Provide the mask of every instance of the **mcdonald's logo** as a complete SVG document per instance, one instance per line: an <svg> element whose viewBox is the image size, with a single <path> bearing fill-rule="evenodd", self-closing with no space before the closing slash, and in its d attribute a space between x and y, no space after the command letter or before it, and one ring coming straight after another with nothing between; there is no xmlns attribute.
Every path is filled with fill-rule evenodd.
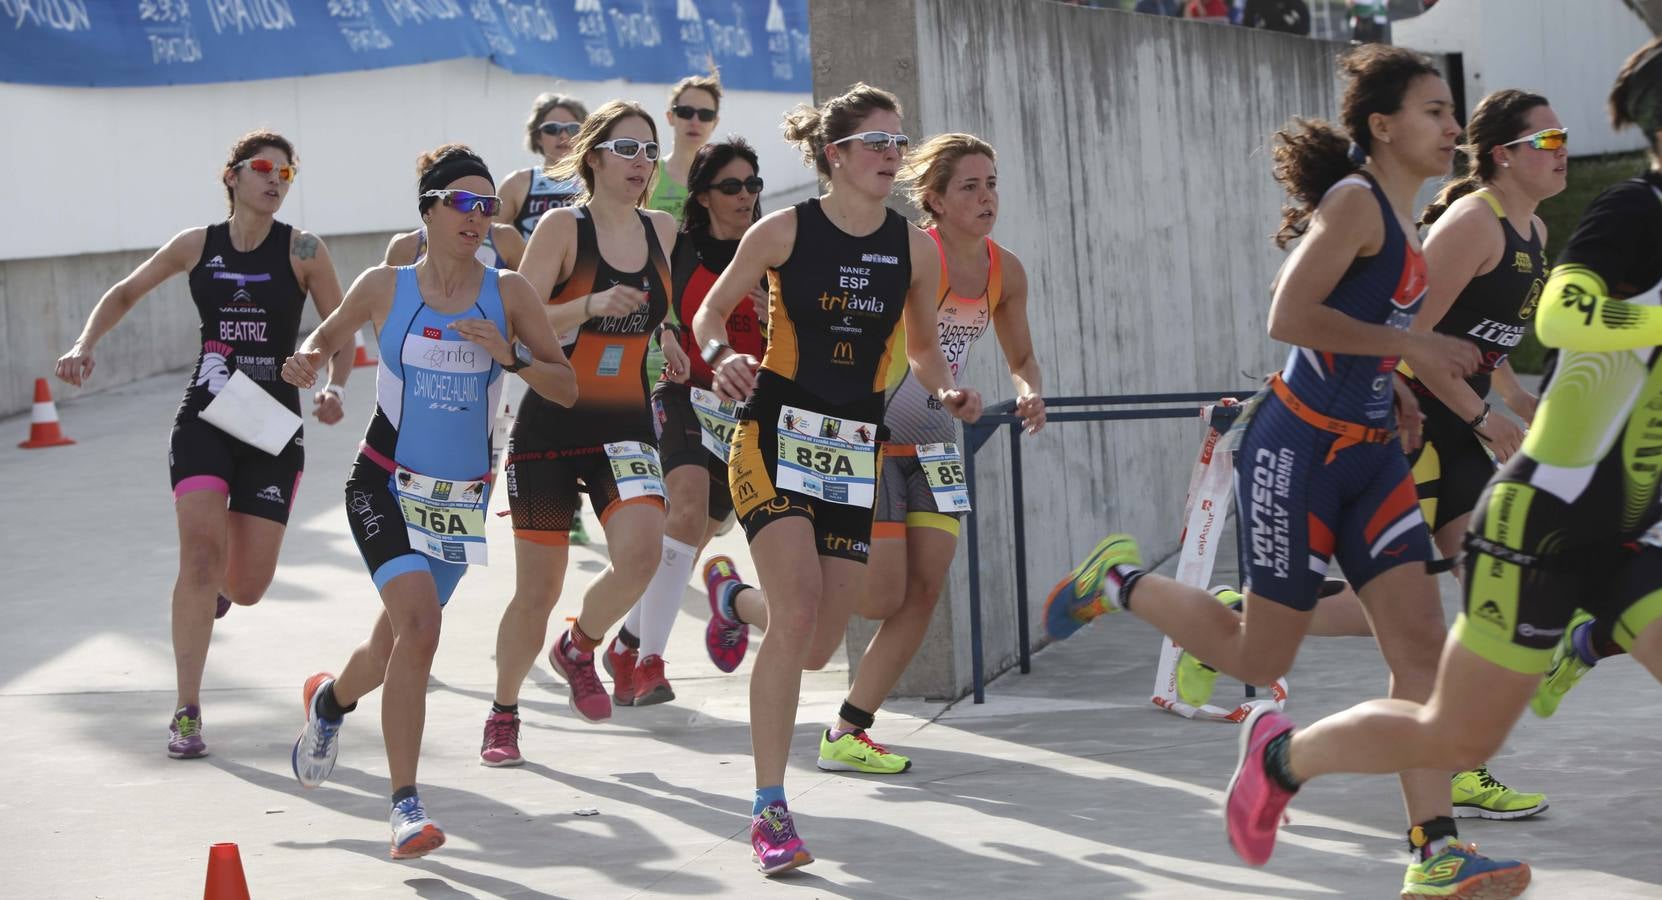
<svg viewBox="0 0 1662 900"><path fill-rule="evenodd" d="M852 342L846 341L839 341L834 345L832 357L833 361L851 363L854 361L855 355Z"/></svg>

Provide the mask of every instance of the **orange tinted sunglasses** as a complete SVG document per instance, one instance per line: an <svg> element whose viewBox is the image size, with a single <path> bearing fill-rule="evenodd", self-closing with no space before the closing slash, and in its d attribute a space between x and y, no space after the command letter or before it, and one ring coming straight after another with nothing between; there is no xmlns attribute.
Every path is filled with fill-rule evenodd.
<svg viewBox="0 0 1662 900"><path fill-rule="evenodd" d="M258 174L268 175L275 171L280 181L290 184L298 175L298 166L293 164L283 165L276 164L270 160L262 158L252 158L238 163L232 168L239 168L246 167Z"/></svg>

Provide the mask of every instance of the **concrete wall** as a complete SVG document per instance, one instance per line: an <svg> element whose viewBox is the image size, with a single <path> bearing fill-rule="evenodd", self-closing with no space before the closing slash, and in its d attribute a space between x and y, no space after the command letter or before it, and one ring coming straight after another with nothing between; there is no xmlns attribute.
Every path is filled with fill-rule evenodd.
<svg viewBox="0 0 1662 900"><path fill-rule="evenodd" d="M912 135L965 130L987 138L1000 152L1001 219L994 236L1021 256L1031 279L1030 318L1049 396L1250 388L1255 374L1277 369L1284 353L1266 337L1268 286L1282 257L1267 237L1277 228L1281 193L1269 175L1268 137L1292 115L1332 115L1336 109L1335 44L1242 29L1027 0L824 0L815 4L815 34L826 17L868 22L881 12L889 24L860 45L849 64L816 51L815 95L838 89L886 59L903 92L916 92L906 123ZM1159 557L1175 549L1184 487L1198 447L1199 422L1186 421L1054 425L1024 443L1029 589L1035 620L1052 583L1110 529L1138 532L1148 555ZM978 457L983 609L989 672L1008 667L1017 653L1007 442L1001 435ZM960 550L924 651L900 687L900 694L961 695L969 686L966 553ZM1012 396L1005 363L989 338L960 378L996 401ZM871 631L865 622L850 628L850 656L856 659Z"/></svg>
<svg viewBox="0 0 1662 900"><path fill-rule="evenodd" d="M1636 128L1617 134L1610 129L1606 103L1610 86L1623 60L1653 36L1650 26L1622 0L1461 0L1441 3L1417 17L1394 23L1394 43L1430 52L1463 54L1467 103L1474 106L1484 95L1507 87L1545 94L1570 132L1572 152L1577 156L1639 150L1645 145Z"/></svg>
<svg viewBox="0 0 1662 900"><path fill-rule="evenodd" d="M479 151L499 175L537 161L524 147L523 126L532 99L545 89L571 93L594 107L613 97L637 98L655 113L667 106L667 85L621 82L564 82L507 73L480 60L455 61L356 73L228 84L126 89L79 89L0 84L0 102L10 134L30 137L0 141L0 170L14 173L6 194L13 209L42 211L43 215L0 217L0 416L28 409L34 378L50 375L52 363L71 343L101 294L179 230L224 218L226 203L216 177L232 139L253 127L272 127L296 141L303 172L287 199L280 217L326 237L345 287L367 266L379 261L388 235L414 224L414 160L419 152L447 141L465 141ZM87 390L97 391L172 368L189 366L197 353L197 321L181 278L148 297L101 345L97 371ZM814 178L779 133L781 115L807 95L732 91L725 96L718 134L741 133L757 147L768 189L764 209L812 190ZM72 399L79 392L55 382L56 399Z"/></svg>

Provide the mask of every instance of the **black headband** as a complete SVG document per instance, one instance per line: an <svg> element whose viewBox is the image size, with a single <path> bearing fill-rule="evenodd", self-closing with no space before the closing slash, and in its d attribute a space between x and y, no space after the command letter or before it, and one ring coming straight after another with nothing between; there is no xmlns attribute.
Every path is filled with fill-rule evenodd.
<svg viewBox="0 0 1662 900"><path fill-rule="evenodd" d="M421 176L418 183L418 194L444 189L450 184L461 178L471 176L480 176L491 182L494 190L494 180L485 164L475 156L458 154L450 157L434 166ZM425 212L435 201L431 198L418 200L418 206L421 212Z"/></svg>

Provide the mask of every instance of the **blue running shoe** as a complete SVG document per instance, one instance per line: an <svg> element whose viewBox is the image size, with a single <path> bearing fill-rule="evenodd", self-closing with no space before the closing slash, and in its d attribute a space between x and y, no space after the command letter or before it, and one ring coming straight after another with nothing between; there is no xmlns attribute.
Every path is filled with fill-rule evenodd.
<svg viewBox="0 0 1662 900"><path fill-rule="evenodd" d="M1046 602L1044 617L1046 632L1053 641L1065 639L1096 618L1117 608L1107 596L1107 570L1116 565L1141 565L1140 552L1134 538L1125 534L1113 534L1103 539L1086 559L1053 588Z"/></svg>
<svg viewBox="0 0 1662 900"><path fill-rule="evenodd" d="M1405 874L1401 895L1402 900L1430 897L1466 900L1507 900L1521 895L1530 883L1531 871L1528 865L1520 861L1491 859L1476 853L1476 844L1463 844L1451 841L1441 852L1424 860L1410 864Z"/></svg>

